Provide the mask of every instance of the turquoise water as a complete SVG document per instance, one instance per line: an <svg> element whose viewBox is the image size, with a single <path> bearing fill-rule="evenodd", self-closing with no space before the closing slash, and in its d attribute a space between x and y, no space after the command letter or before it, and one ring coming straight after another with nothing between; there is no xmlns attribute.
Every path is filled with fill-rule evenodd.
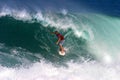
<svg viewBox="0 0 120 80"><path fill-rule="evenodd" d="M102 77L98 79L107 80L105 79L113 80L118 80L119 78L120 71L119 67L120 65L118 64L120 60L119 53L120 46L119 45L120 40L119 36L120 32L119 29L120 23L120 19L116 17L108 16L100 14L90 13L83 14L83 13L55 13L50 12L48 13L44 13L44 14L40 12L32 14L31 13L27 13L27 11L22 11L17 13L12 12L8 13L2 12L0 15L0 69L1 73L0 79L3 80L39 80L37 79L46 80L70 80L74 79L79 80L88 80L89 77L92 80L97 80L99 75ZM67 50L66 54L64 57L59 55L58 52L59 47L55 44L57 40L56 36L49 33L54 31L57 30L65 36L65 42L64 47L68 49ZM72 75L71 78L68 76ZM51 73L52 74L47 74L47 73ZM115 78L111 79L111 77ZM23 75L28 74L25 76ZM11 76L8 75L11 74Z"/></svg>

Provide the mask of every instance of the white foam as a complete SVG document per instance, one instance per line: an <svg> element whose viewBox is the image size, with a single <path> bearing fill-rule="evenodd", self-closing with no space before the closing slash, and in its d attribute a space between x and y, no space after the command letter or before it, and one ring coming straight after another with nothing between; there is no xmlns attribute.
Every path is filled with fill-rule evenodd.
<svg viewBox="0 0 120 80"><path fill-rule="evenodd" d="M38 11L34 17L36 19L39 21L44 21L44 18L42 13L40 12L42 11Z"/></svg>
<svg viewBox="0 0 120 80"><path fill-rule="evenodd" d="M77 31L75 31L75 35L76 33L77 37L81 37L83 33L81 30L81 32Z"/></svg>
<svg viewBox="0 0 120 80"><path fill-rule="evenodd" d="M0 17L3 16L5 16L11 14L11 13L10 9L4 7L1 11L0 13Z"/></svg>
<svg viewBox="0 0 120 80"><path fill-rule="evenodd" d="M102 41L98 42L100 41L96 42L95 41L90 43L89 44L89 48L88 49L92 54L93 55L96 57L96 61L97 60L104 63L109 64L116 62L119 62L118 58L113 56L111 51L109 50L109 46L104 43L104 41Z"/></svg>
<svg viewBox="0 0 120 80"><path fill-rule="evenodd" d="M67 15L68 11L66 9L62 9L62 11L61 11L63 15Z"/></svg>
<svg viewBox="0 0 120 80"><path fill-rule="evenodd" d="M28 68L26 68L22 67L18 69L12 68L10 68L0 67L0 80L119 80L120 78L120 69L120 65L106 65L95 62L80 63L75 63L69 62L68 65L70 67L56 67L54 66L50 63L46 63L43 61L40 63L35 63L31 66Z"/></svg>
<svg viewBox="0 0 120 80"><path fill-rule="evenodd" d="M30 14L25 10L19 11L13 10L12 12L14 13L12 14L15 19L20 20L27 21L32 20L32 18Z"/></svg>
<svg viewBox="0 0 120 80"><path fill-rule="evenodd" d="M18 20L28 21L32 19L31 14L30 16L29 11L28 13L25 9L21 10L17 10L6 7L3 7L3 8L0 13L0 17L8 15Z"/></svg>

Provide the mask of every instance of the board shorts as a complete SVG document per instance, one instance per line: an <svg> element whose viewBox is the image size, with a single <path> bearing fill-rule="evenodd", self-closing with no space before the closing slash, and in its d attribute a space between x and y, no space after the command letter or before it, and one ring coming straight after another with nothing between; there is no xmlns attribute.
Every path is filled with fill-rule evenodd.
<svg viewBox="0 0 120 80"><path fill-rule="evenodd" d="M66 40L63 40L59 42L59 45L63 45L65 41Z"/></svg>

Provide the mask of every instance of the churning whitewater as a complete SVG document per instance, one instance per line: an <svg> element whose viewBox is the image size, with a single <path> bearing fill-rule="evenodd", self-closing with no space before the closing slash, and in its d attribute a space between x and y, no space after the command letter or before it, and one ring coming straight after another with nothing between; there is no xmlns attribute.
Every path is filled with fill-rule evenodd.
<svg viewBox="0 0 120 80"><path fill-rule="evenodd" d="M119 65L120 59L120 46L119 44L120 40L119 36L120 32L119 28L120 24L120 19L116 17L113 17L101 14L91 13L71 13L65 9L60 12L59 13L50 11L46 12L38 11L33 13L29 13L29 11L25 10L20 11L13 9L5 8L1 10L0 15L0 80L119 80L120 78L120 63ZM50 34L50 32L54 31L57 30L65 36L65 42L64 46L68 49L65 56L64 57L59 55L58 52L58 46L54 43L56 42L56 38L55 36Z"/></svg>

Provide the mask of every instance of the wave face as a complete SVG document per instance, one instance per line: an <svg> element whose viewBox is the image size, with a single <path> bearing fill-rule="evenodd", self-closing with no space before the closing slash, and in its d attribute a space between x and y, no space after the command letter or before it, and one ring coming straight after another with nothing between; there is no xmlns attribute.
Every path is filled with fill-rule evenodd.
<svg viewBox="0 0 120 80"><path fill-rule="evenodd" d="M30 13L25 10L20 11L16 10L14 10L4 9L0 14L0 80L35 80L74 80L72 79L79 80L89 80L87 79L95 80L99 79L106 80L106 79L113 80L118 80L120 77L119 78L120 72L119 73L120 69L119 70L120 65L118 64L120 60L119 50L120 48L119 44L120 40L119 36L120 32L119 30L120 20L119 18L98 14L90 13L86 14L70 13L65 10L64 9L61 13L49 12L42 12ZM63 57L58 54L59 47L54 43L58 40L57 39L55 35L50 34L50 32L56 31L57 30L65 36L65 42L64 47L68 49L67 50L66 55Z"/></svg>

